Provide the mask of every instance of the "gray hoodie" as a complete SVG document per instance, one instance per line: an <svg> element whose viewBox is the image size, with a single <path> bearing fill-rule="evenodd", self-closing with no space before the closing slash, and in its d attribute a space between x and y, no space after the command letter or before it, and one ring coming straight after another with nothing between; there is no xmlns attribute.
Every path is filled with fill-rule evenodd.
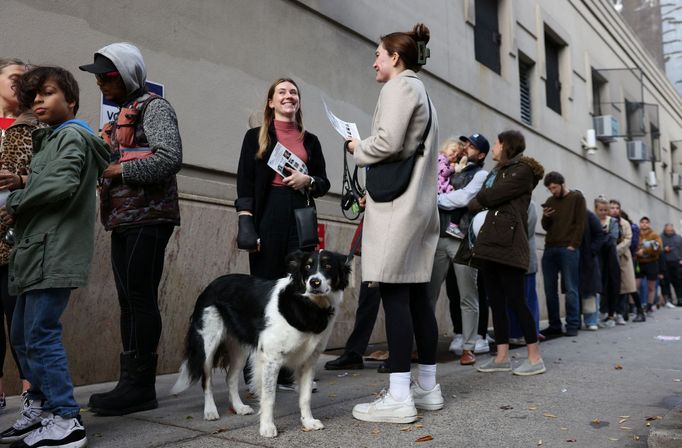
<svg viewBox="0 0 682 448"><path fill-rule="evenodd" d="M126 88L127 93L130 94L137 91L145 85L147 75L143 58L139 49L131 43L124 42L120 43L115 43L105 46L95 53L106 57L113 62L120 73Z"/></svg>

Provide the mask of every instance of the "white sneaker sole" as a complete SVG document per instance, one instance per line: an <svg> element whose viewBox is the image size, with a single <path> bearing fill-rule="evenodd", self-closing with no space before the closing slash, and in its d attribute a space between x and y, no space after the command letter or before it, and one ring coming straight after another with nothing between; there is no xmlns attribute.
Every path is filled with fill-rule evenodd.
<svg viewBox="0 0 682 448"><path fill-rule="evenodd" d="M358 420L362 421L371 422L387 423L406 424L411 423L417 420L418 418L417 414L412 415L408 416L395 417L385 416L375 416L368 414L358 412L354 409L352 413L353 417Z"/></svg>
<svg viewBox="0 0 682 448"><path fill-rule="evenodd" d="M534 371L525 372L521 372L513 371L514 376L515 375L522 376L531 376L545 373L546 371L546 367L543 367L542 369Z"/></svg>
<svg viewBox="0 0 682 448"><path fill-rule="evenodd" d="M444 402L439 403L428 403L420 404L415 401L415 407L420 410L433 411L441 410L444 406Z"/></svg>
<svg viewBox="0 0 682 448"><path fill-rule="evenodd" d="M60 448L82 448L87 446L87 437L86 437L81 440L72 442L72 443L61 445L56 445Z"/></svg>

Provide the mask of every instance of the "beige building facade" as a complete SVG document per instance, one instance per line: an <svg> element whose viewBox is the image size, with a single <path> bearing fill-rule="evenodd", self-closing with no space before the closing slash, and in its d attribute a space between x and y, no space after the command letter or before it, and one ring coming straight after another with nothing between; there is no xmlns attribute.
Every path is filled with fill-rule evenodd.
<svg viewBox="0 0 682 448"><path fill-rule="evenodd" d="M374 80L373 55L379 36L397 30L409 30L419 20L431 27L431 57L422 74L439 117L441 137L480 132L492 142L499 131L519 128L527 138L527 153L540 161L547 169L563 172L571 188L581 189L589 203L598 194L620 199L631 216L650 215L657 230L667 221L680 225L682 154L682 99L607 0L421 0L349 1L327 0L148 0L122 3L103 0L3 0L0 5L0 54L4 57L19 57L37 64L58 64L73 71L81 86L81 117L95 126L99 123L100 97L94 78L76 69L78 65L90 62L95 50L111 42L130 41L139 46L146 60L149 79L165 85L166 95L177 111L184 147L184 166L178 177L181 194L182 223L169 243L160 299L164 322L160 351L162 372L178 370L188 319L199 292L217 275L248 270L247 255L236 249L235 178L243 134L263 110L267 86L278 76L291 76L299 82L305 126L321 139L332 189L318 204L328 250L347 251L356 225L342 217L339 205L343 162L342 141L326 120L322 98L339 117L357 122L361 136L367 136L380 86ZM97 233L96 256L90 286L75 292L64 319L65 338L75 384L112 380L118 368L118 306L110 267L108 234L100 227ZM360 279L358 265L329 346L342 347L353 325ZM580 145L589 129L595 129L594 116L612 116L600 120L600 136L589 152ZM441 300L438 309L440 334L451 333L446 300ZM384 340L383 321L379 321L372 338L376 341ZM540 204L549 193L540 185L534 194ZM15 374L6 358L8 384L14 384ZM628 145L632 153L646 159L640 163L628 160ZM607 143L603 133L610 130L614 137Z"/></svg>

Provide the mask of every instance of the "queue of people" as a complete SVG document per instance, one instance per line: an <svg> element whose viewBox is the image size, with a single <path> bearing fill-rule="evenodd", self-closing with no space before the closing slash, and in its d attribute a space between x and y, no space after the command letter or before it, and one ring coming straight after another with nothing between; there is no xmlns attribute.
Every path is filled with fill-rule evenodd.
<svg viewBox="0 0 682 448"><path fill-rule="evenodd" d="M343 356L327 365L329 369L360 368L380 301L386 314L389 386L375 401L355 405L352 416L361 421L407 423L417 420L417 409L435 411L445 406L437 377L436 352L438 337L435 307L445 280L455 334L450 348L464 365L475 365L480 373L512 372L508 349L512 343L526 345L528 357L513 373L526 377L546 372L538 343L545 338L625 324L634 310L633 321L641 322L656 309L656 291L660 282L666 307L682 292L682 239L669 223L659 237L646 216L633 224L616 200L596 199L590 212L580 191L569 189L560 172L546 173L538 161L525 155L526 143L523 134L515 129L498 133L492 144L478 132L445 141L439 154L438 114L418 73L428 60L429 28L418 22L411 31L382 35L372 64L381 87L369 138L347 141L345 147L359 167L367 167L368 193L358 201L365 211L362 233L362 285L358 321ZM18 59L0 59L0 159L0 190L10 192L0 214L0 300L24 390L20 418L0 435L0 443L12 443L12 447L85 446L87 439L67 365L60 321L72 289L86 285L92 258L97 187L102 224L111 234L111 262L119 303L121 344L119 381L111 391L90 396L89 407L97 415L121 415L157 407L155 380L162 323L158 292L168 244L180 219L176 174L182 165L182 143L175 111L167 100L147 91L145 62L139 49L128 43L113 43L95 52L93 62L79 67L94 76L104 98L120 106L120 114L98 134L77 117L80 90L71 72L59 67L29 67ZM261 124L244 135L237 175L238 248L249 252L250 273L268 280L286 276L285 256L291 251L315 247L300 231L301 214L331 188L320 140L303 126L300 88L292 78L275 79L266 93ZM541 263L550 325L540 332L535 273L538 269L535 230L538 215L547 234ZM274 171L267 163L279 144L303 164ZM492 311L496 354L480 363L475 356L488 352L488 303ZM539 213L530 195L542 179L550 194ZM278 381L281 389L295 389L294 372L282 368ZM566 326L559 314L559 274L565 289ZM418 360L417 377L410 377L414 340ZM490 172L483 167L489 153L495 163ZM5 407L0 369L0 408Z"/></svg>

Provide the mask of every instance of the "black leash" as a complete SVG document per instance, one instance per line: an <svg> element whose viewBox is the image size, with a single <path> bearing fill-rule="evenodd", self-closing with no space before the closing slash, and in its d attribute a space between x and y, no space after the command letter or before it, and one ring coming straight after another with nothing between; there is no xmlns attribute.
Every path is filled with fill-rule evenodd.
<svg viewBox="0 0 682 448"><path fill-rule="evenodd" d="M365 192L358 180L358 168L356 165L351 175L348 162L348 153L347 148L349 141L345 141L343 146L344 150L344 163L342 188L341 207L344 217L350 220L355 220L359 218L365 210L359 204L360 198L364 196Z"/></svg>

